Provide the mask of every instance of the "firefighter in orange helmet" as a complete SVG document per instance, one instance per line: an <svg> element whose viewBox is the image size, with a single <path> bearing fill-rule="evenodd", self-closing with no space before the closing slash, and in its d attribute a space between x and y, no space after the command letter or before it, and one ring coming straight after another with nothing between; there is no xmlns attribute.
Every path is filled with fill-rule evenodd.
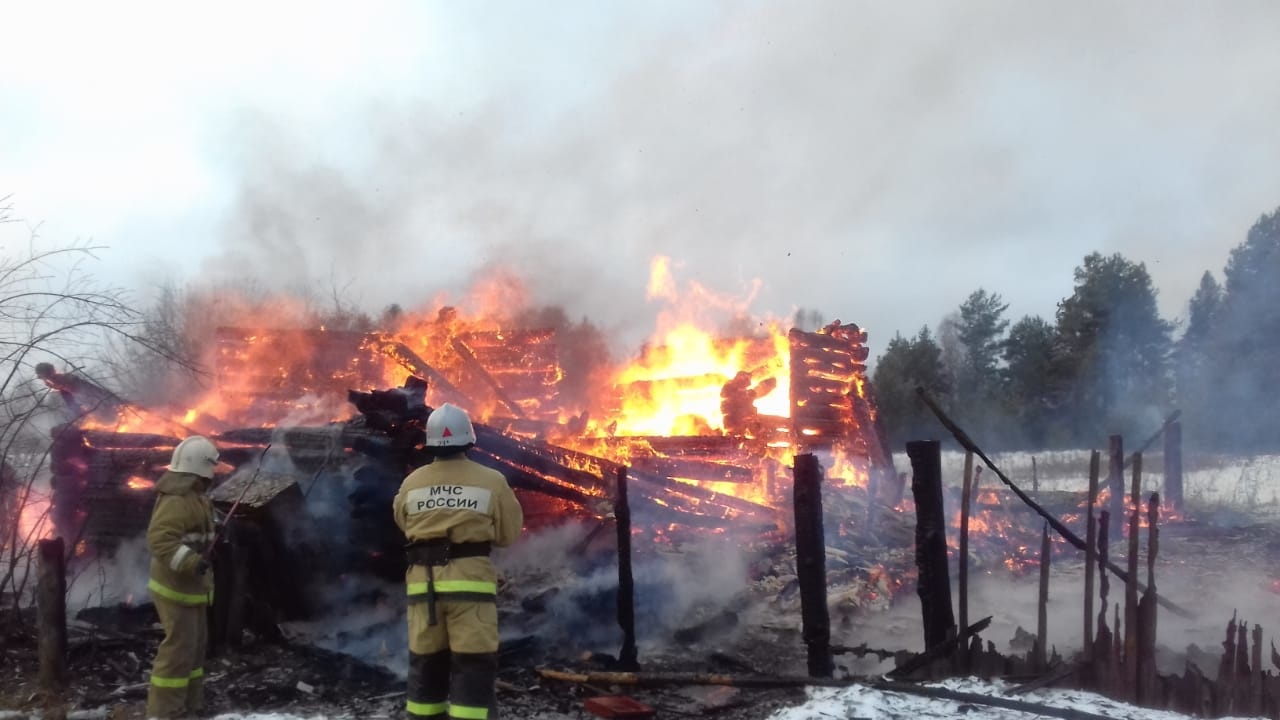
<svg viewBox="0 0 1280 720"><path fill-rule="evenodd" d="M213 509L208 495L219 453L211 441L201 436L191 436L175 446L168 469L156 483L157 497L146 536L151 559L148 587L165 633L155 657L148 691L147 718L173 718L201 712L204 706L203 666L207 645L207 612L213 598L213 576L206 554L215 534Z"/></svg>
<svg viewBox="0 0 1280 720"><path fill-rule="evenodd" d="M435 459L406 477L394 501L394 517L407 539L408 626L410 659L407 692L407 711L413 718L463 718L483 720L492 716L499 644L496 601L497 575L489 555L492 546L508 546L518 538L523 526L523 511L502 474L468 459L465 451L476 443L475 431L465 410L446 403L430 413L425 426L426 446Z"/></svg>

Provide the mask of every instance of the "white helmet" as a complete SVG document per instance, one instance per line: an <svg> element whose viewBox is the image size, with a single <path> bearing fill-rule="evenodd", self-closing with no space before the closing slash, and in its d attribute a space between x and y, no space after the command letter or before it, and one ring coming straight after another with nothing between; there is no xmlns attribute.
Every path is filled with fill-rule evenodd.
<svg viewBox="0 0 1280 720"><path fill-rule="evenodd" d="M429 447L460 447L475 443L476 437L472 423L466 411L449 403L444 403L428 415L425 430L425 445Z"/></svg>
<svg viewBox="0 0 1280 720"><path fill-rule="evenodd" d="M180 442L175 448L168 469L173 472L190 473L208 479L212 479L214 475L214 469L218 461L219 454L214 444L204 436L191 436Z"/></svg>

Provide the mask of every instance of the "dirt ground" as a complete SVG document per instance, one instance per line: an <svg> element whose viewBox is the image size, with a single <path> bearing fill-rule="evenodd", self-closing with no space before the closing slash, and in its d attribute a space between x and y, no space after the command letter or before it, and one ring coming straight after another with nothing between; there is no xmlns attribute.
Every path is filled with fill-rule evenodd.
<svg viewBox="0 0 1280 720"><path fill-rule="evenodd" d="M161 638L151 605L134 607L95 608L80 612L73 622L69 646L69 688L55 699L42 696L38 689L38 667L32 614L5 617L0 669L0 710L37 712L102 709L114 720L144 719L146 684L151 659ZM206 663L208 714L277 712L303 716L403 718L404 683L391 672L341 654L301 644L250 642L241 648L218 655ZM582 708L586 698L619 692L620 688L595 687L542 680L535 670L537 664L576 670L615 670L607 656L556 658L551 650L522 644L504 658L498 693L503 716L552 719L593 717ZM665 690L642 690L626 693L667 715L757 719L805 700L801 690L741 690L723 687L697 687ZM737 655L712 653L705 661L702 654L644 658L646 670L737 673L747 669ZM743 650L743 654L767 659L776 652L765 643Z"/></svg>

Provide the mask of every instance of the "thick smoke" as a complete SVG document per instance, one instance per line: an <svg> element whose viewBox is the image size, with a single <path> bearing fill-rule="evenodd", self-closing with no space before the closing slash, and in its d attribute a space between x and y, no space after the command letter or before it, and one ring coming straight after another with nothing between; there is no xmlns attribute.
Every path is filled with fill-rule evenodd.
<svg viewBox="0 0 1280 720"><path fill-rule="evenodd" d="M86 563L73 563L67 586L67 601L68 611L73 614L84 608L125 604L130 605L148 602L150 598L147 586L151 556L147 548L145 537L140 536L122 542L109 557L95 558Z"/></svg>
<svg viewBox="0 0 1280 720"><path fill-rule="evenodd" d="M593 556L583 553L582 545L591 528L570 524L535 534L501 556L497 562L504 575L510 579L510 591L520 597L523 605L540 609L536 614L525 616L523 628L568 655L577 650L615 652L623 637L614 620L618 575L616 555L608 551ZM669 647L674 630L697 623L706 616L733 607L736 599L747 587L747 559L740 545L722 536L708 535L669 553L655 552L649 547L634 550L635 612L640 648L652 651Z"/></svg>
<svg viewBox="0 0 1280 720"><path fill-rule="evenodd" d="M1280 183L1270 179L1280 146L1264 119L1280 112L1280 99L1233 80L1242 67L1258 77L1280 69L1268 30L1280 19L1273 4L1254 1L1225 13L1194 3L1083 4L1066 11L1038 5L815 3L802 6L726 5L628 49L620 70L584 100L564 106L512 90L519 78L495 78L503 93L460 108L427 101L387 100L363 109L368 134L341 153L321 154L285 121L247 111L234 118L228 137L241 149L231 160L239 184L214 270L238 276L253 272L274 286L334 285L375 309L392 301L410 305L440 289L457 291L498 263L529 279L535 302L562 304L573 317L587 312L606 327L644 336L652 314L642 303L645 268L653 254L669 254L728 292L764 278L760 305L782 316L796 306L817 307L870 328L874 355L895 329L919 327L980 284L1001 286L1014 314L1048 314L1070 290L1070 270L1088 250L1119 250L1151 266L1169 315L1177 311L1204 267L1217 267L1245 224L1280 197ZM549 106L559 113L548 123L518 121ZM1243 157L1219 140L1251 148ZM1027 276L1025 267L1060 269Z"/></svg>
<svg viewBox="0 0 1280 720"><path fill-rule="evenodd" d="M591 525L569 522L530 533L514 546L496 551L494 557L502 583L499 601L501 641L510 645L532 638L537 653L556 658L574 658L586 653L616 654L623 638L616 621L617 564L610 532L594 543ZM634 568L637 639L642 653L656 653L672 649L674 631L697 623L724 610L738 610L747 584L747 561L741 548L722 538L712 536L669 553L635 552ZM384 667L401 675L406 671L407 647L403 586L353 572L320 589L324 612L315 621L289 624L286 630L320 645Z"/></svg>

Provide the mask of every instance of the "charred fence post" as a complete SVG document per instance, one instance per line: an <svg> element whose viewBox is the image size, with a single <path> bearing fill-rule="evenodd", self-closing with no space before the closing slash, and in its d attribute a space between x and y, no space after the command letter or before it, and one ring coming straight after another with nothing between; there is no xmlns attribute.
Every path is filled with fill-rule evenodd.
<svg viewBox="0 0 1280 720"><path fill-rule="evenodd" d="M825 566L825 545L821 488L823 475L816 456L811 453L795 455L793 471L794 475L793 498L795 521L797 572L800 591L802 622L802 636L808 650L808 674L813 677L831 677L835 671L830 646L830 629Z"/></svg>
<svg viewBox="0 0 1280 720"><path fill-rule="evenodd" d="M969 673L970 657L966 635L968 624L968 552L969 528L973 483L973 452L966 452L963 474L963 480L961 500L958 569L958 592L959 634L957 646L960 651L958 668L963 675Z"/></svg>
<svg viewBox="0 0 1280 720"><path fill-rule="evenodd" d="M1235 712L1242 712L1247 711L1249 694L1250 672L1248 635L1246 622L1242 621L1237 628L1238 635L1236 647L1237 652L1236 671L1236 683Z"/></svg>
<svg viewBox="0 0 1280 720"><path fill-rule="evenodd" d="M39 668L39 685L42 691L51 696L60 694L66 686L67 629L65 599L66 595L65 544L61 537L37 541L37 579L36 594Z"/></svg>
<svg viewBox="0 0 1280 720"><path fill-rule="evenodd" d="M918 569L918 592L922 607L925 647L933 647L955 636L956 630L952 606L946 540L946 519L944 507L941 475L940 442L932 441L910 441L905 446L913 469L912 490L917 512L916 539L916 561Z"/></svg>
<svg viewBox="0 0 1280 720"><path fill-rule="evenodd" d="M1157 696L1159 679L1156 665L1155 652L1157 625L1157 610L1155 602L1156 589L1154 569L1159 550L1158 533L1160 495L1152 492L1148 504L1147 589L1140 600L1138 608L1138 624L1139 658L1137 697L1140 703L1151 706L1159 700Z"/></svg>
<svg viewBox="0 0 1280 720"><path fill-rule="evenodd" d="M1124 471L1125 463L1123 445L1123 437L1119 435L1111 435L1109 439L1109 473L1108 480L1109 500L1108 507L1111 525L1108 532L1113 536L1120 537L1124 518L1124 499L1125 494Z"/></svg>
<svg viewBox="0 0 1280 720"><path fill-rule="evenodd" d="M1035 662L1035 671L1040 672L1046 671L1048 667L1048 620L1047 607L1049 592L1051 555L1052 551L1049 535L1048 523L1044 523L1040 553L1039 584L1037 628L1037 638Z"/></svg>
<svg viewBox="0 0 1280 720"><path fill-rule="evenodd" d="M1139 647L1138 586L1136 581L1139 565L1140 531L1142 454L1134 454L1132 468L1132 509L1129 515L1127 565L1130 581L1126 583L1125 592L1123 662L1126 699L1137 702L1140 673Z"/></svg>
<svg viewBox="0 0 1280 720"><path fill-rule="evenodd" d="M1109 582L1106 568L1109 550L1109 510L1101 510L1100 515L1096 522L1096 544L1100 593L1100 609L1097 619L1097 634L1093 646L1093 687L1094 691L1107 693L1113 680L1112 673L1117 669L1112 649L1112 633L1107 624L1107 615L1109 607Z"/></svg>
<svg viewBox="0 0 1280 720"><path fill-rule="evenodd" d="M634 582L632 570L631 539L631 521L628 492L627 468L622 466L617 468L617 486L614 513L616 518L619 580L617 595L617 618L623 632L623 644L619 654L619 666L626 670L638 670L638 652L636 643L634 609Z"/></svg>
<svg viewBox="0 0 1280 720"><path fill-rule="evenodd" d="M1089 482L1086 516L1086 554L1084 588L1083 654L1086 661L1092 657L1093 636L1094 588L1094 563L1096 555L1097 533L1095 522L1095 505L1097 500L1100 471L1100 452L1093 450L1090 459Z"/></svg>
<svg viewBox="0 0 1280 720"><path fill-rule="evenodd" d="M1223 654L1220 661L1216 686L1218 693L1218 701L1215 709L1219 715L1226 714L1233 714L1235 693L1235 681L1237 674L1236 664L1238 655L1236 650L1237 634L1237 614L1233 612L1233 616L1227 625L1225 638L1223 644Z"/></svg>
<svg viewBox="0 0 1280 720"><path fill-rule="evenodd" d="M1265 696L1264 677L1262 669L1262 649L1263 631L1261 625L1255 624L1252 632L1250 690L1250 713L1256 715L1264 714L1268 711L1264 707Z"/></svg>
<svg viewBox="0 0 1280 720"><path fill-rule="evenodd" d="M1165 429L1164 438L1164 465L1165 501L1173 510L1181 511L1183 507L1183 475L1182 452L1182 427L1180 421L1174 421Z"/></svg>

